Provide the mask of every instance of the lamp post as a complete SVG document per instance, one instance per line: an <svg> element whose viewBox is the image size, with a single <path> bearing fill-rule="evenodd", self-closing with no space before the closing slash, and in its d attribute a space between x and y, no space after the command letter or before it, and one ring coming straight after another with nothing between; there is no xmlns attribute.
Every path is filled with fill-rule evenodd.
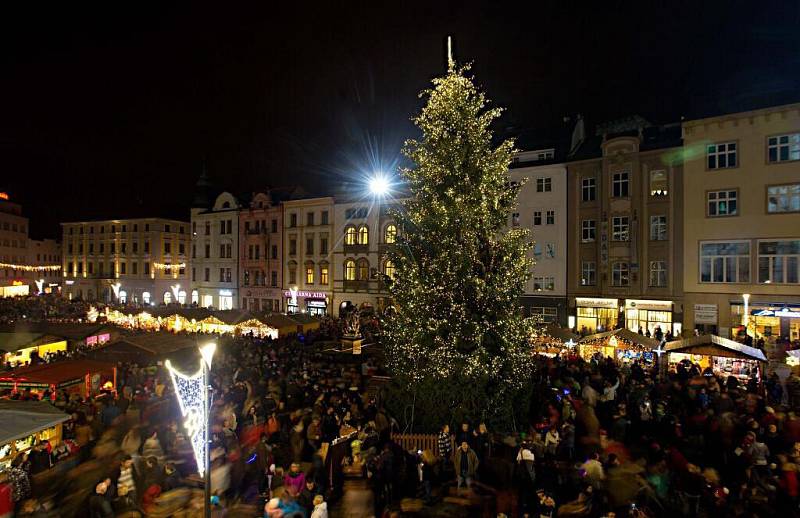
<svg viewBox="0 0 800 518"><path fill-rule="evenodd" d="M184 427L191 443L199 474L204 478L204 517L210 518L211 514L210 501L211 494L210 479L210 439L209 435L210 405L210 373L212 361L216 348L216 342L209 342L198 349L201 355L201 369L193 375L185 375L173 367L168 359L164 364L170 374L182 414Z"/></svg>

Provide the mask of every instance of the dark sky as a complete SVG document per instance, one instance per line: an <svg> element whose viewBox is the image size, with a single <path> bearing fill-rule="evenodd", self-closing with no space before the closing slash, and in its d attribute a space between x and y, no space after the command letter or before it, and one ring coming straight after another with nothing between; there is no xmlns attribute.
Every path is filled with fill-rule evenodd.
<svg viewBox="0 0 800 518"><path fill-rule="evenodd" d="M61 8L38 3L26 12L4 12L0 26L0 187L24 205L34 237L57 235L59 221L134 216L145 214L188 217L188 205L203 159L215 184L242 193L269 185L304 184L308 190L324 191L376 168L390 169L397 161L402 140L415 134L408 118L421 106L416 94L445 69L444 36L454 34L457 60L474 62L475 77L495 102L508 108L502 123L519 128L556 128L564 117L582 113L591 123L636 113L656 122L676 121L686 115L744 108L755 96L782 100L785 92L800 92L800 2L668 2L527 2L528 8L497 2L295 2L279 9L267 1L247 8L232 2L151 7L113 2L78 8L79 2L61 2Z"/></svg>

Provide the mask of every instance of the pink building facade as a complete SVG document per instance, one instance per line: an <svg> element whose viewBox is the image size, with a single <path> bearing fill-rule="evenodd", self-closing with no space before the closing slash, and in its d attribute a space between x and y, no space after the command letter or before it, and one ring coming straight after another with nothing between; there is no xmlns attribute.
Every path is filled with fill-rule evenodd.
<svg viewBox="0 0 800 518"><path fill-rule="evenodd" d="M281 205L273 200L269 193L255 193L248 207L243 207L239 213L239 242L240 246L239 259L240 264L239 289L241 308L249 310L255 313L283 311L282 304L282 230L283 226Z"/></svg>

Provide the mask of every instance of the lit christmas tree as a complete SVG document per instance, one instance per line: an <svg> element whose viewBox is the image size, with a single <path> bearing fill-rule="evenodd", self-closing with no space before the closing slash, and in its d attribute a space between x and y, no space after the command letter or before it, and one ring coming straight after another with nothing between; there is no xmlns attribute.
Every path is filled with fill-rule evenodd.
<svg viewBox="0 0 800 518"><path fill-rule="evenodd" d="M433 81L434 88L421 93L428 103L414 120L422 133L422 140L407 140L404 153L416 165L402 171L411 195L395 215L403 231L390 255L397 269L389 288L396 308L384 321L387 364L404 389L413 394L420 415L428 409L440 415L435 419L484 418L509 410L510 399L529 377L528 326L517 306L533 265L527 254L531 244L527 230L507 227L519 186L510 184L507 173L513 151L513 142L507 140L495 148L489 124L502 114L499 108L487 108L488 101L466 74L468 67L459 68L451 64L446 75Z"/></svg>

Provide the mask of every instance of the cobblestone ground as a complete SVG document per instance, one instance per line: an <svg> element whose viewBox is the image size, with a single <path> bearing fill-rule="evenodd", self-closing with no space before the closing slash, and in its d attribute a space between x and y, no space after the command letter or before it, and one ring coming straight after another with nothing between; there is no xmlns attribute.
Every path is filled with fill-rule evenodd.
<svg viewBox="0 0 800 518"><path fill-rule="evenodd" d="M328 511L331 518L370 518L374 516L373 494L366 480L362 479L345 480L343 497Z"/></svg>

